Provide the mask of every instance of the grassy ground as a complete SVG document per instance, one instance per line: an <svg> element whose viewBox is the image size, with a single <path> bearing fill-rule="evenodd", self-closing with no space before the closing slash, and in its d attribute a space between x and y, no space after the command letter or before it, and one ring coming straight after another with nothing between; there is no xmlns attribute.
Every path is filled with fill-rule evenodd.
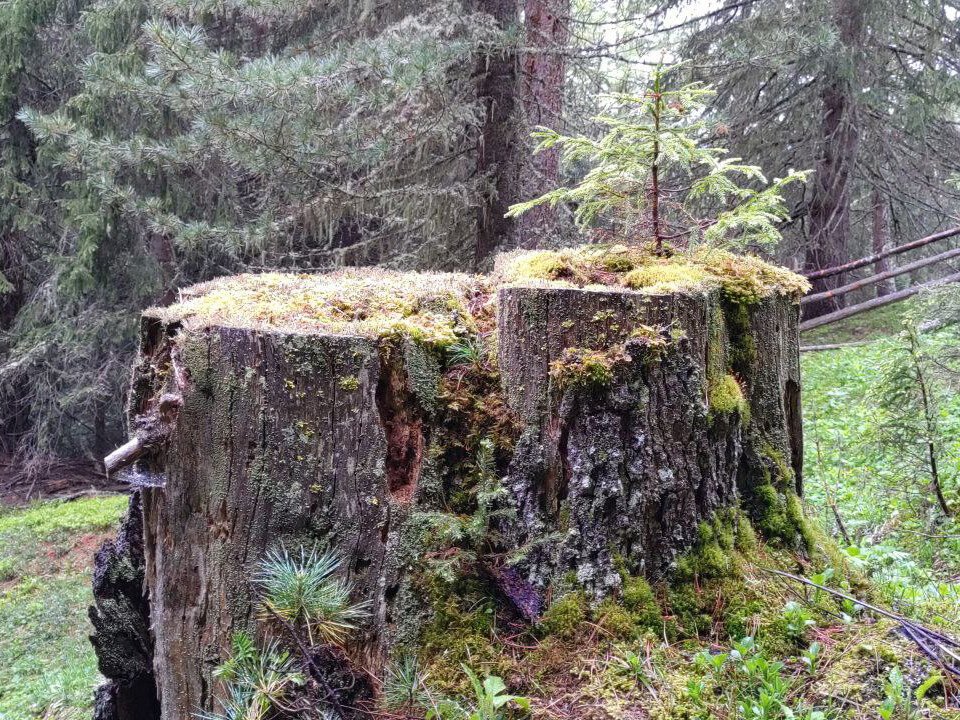
<svg viewBox="0 0 960 720"><path fill-rule="evenodd" d="M911 413L908 407L884 407L885 381L892 365L905 355L906 341L900 337L903 302L803 335L804 345L867 340L867 344L827 351L807 353L802 355L805 444L805 487L808 506L840 542L850 544L875 581L886 590L890 600L906 611L918 604L923 612L950 619L960 613L960 523L945 516L932 498L925 452L916 453L907 443L891 444L885 436L892 426L909 425ZM939 394L937 408L939 466L946 498L955 506L960 498L960 393L955 392L956 370L947 371L949 350L956 345L956 337L947 331L921 340L927 356L931 396Z"/></svg>
<svg viewBox="0 0 960 720"><path fill-rule="evenodd" d="M126 505L125 496L107 496L82 499L67 503L47 502L20 509L0 509L0 720L26 720L31 717L64 720L88 717L98 670L87 636L90 629L85 610L91 601L90 572L94 552L102 540L111 534Z"/></svg>

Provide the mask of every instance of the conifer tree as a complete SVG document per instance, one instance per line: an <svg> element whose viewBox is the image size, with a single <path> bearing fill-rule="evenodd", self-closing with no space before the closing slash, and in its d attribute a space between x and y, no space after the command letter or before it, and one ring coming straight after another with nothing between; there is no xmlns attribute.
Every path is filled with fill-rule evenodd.
<svg viewBox="0 0 960 720"><path fill-rule="evenodd" d="M703 145L701 139L707 127L701 115L712 90L698 83L669 88L666 71L659 67L653 72L648 89L640 96L619 95L614 98L621 112L596 118L608 131L598 140L583 136L565 136L547 128L536 131L540 153L560 146L565 161L590 167L575 187L554 189L535 199L511 206L510 214L516 216L543 205L572 204L579 224L587 229L606 221L613 236L637 243L650 239L658 256L665 253L665 242L688 245L697 243L771 246L780 241L776 223L789 217L781 193L788 184L805 179L806 173L793 171L759 190L740 181L764 187L766 180L759 166L743 164L740 158L729 158L724 147Z"/></svg>
<svg viewBox="0 0 960 720"><path fill-rule="evenodd" d="M954 121L960 90L957 44L960 36L960 14L955 3L926 0L803 0L786 3L774 0L726 3L708 10L690 0L665 0L650 4L664 32L661 39L688 62L689 77L715 85L717 92L708 109L724 122L724 140L734 152L754 159L775 174L794 166L817 171L803 192L790 193L792 219L779 258L812 270L871 253L875 228L882 234L877 242L897 244L929 234L944 223L953 224L960 208L960 192L944 183L960 165L960 137ZM815 283L815 292L844 283L842 275ZM883 222L873 223L878 196L888 215ZM829 303L804 309L813 315L831 308Z"/></svg>

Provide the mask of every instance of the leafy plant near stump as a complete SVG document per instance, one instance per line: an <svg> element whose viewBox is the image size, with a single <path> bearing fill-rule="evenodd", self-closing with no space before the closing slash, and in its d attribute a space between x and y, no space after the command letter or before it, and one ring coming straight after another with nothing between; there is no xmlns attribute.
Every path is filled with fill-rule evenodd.
<svg viewBox="0 0 960 720"><path fill-rule="evenodd" d="M613 96L622 112L594 118L609 130L603 137L567 136L543 127L533 134L540 141L537 153L559 147L567 165L586 165L590 168L575 187L561 187L510 208L507 217L517 216L540 205L573 204L578 225L590 227L603 218L612 221L616 233L636 242L653 239L657 254L663 255L666 241L703 242L715 245L774 245L781 239L776 224L790 218L782 193L788 184L805 181L807 172L793 172L768 184L759 166L743 164L740 158L728 157L726 149L704 143L709 130L703 118L704 107L714 91L698 82L670 90L666 81L669 71L659 67L653 73L649 88L640 96L621 94Z"/></svg>

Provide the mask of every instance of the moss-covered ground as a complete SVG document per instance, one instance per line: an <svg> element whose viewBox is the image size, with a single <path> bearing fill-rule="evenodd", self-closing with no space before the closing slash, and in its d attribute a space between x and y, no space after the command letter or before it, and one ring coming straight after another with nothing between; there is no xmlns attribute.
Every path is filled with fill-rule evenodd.
<svg viewBox="0 0 960 720"><path fill-rule="evenodd" d="M77 720L90 717L93 690L98 678L95 657L87 639L90 629L85 610L92 601L90 578L93 556L102 539L111 535L126 506L126 496L106 496L80 499L72 502L45 502L25 508L0 509L0 720L25 720L42 717L51 720Z"/></svg>
<svg viewBox="0 0 960 720"><path fill-rule="evenodd" d="M729 513L702 527L698 544L680 560L672 583L652 583L625 574L622 596L594 605L574 585L557 595L536 625L527 627L495 602L479 583L460 583L444 592L421 655L424 683L436 697L471 693L461 663L480 674L504 677L511 692L530 698L534 717L545 718L769 719L960 718L960 709L948 700L954 688L890 622L875 618L858 606L779 578L766 570L779 567L815 577L820 582L873 600L875 593L867 578L822 534L811 552L799 555L766 546L739 513Z"/></svg>

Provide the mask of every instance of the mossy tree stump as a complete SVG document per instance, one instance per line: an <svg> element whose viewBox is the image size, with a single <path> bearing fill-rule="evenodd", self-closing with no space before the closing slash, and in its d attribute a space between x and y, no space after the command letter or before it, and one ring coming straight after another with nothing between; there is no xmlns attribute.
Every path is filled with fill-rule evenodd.
<svg viewBox="0 0 960 720"><path fill-rule="evenodd" d="M132 441L110 463L137 462L132 476L155 480L142 490L143 559L159 716L171 720L214 709L219 686L212 674L237 631L259 632L249 574L254 564L273 546L324 545L338 551L357 599L369 602L370 617L349 641L345 663L378 676L397 653L417 652L421 629L431 620L427 556L470 555L460 571L479 573L497 602L512 604L516 615L534 621L558 584L574 582L596 599L619 593L622 571L663 579L716 509L743 504L766 534L797 543L800 453L797 289L790 275L754 261L736 266L735 285L724 274L731 257L685 260L694 271L689 283L639 285L637 270L676 273L677 263L618 248L528 254L507 260L493 278L355 271L329 276L246 276L198 286L176 307L146 312L130 405ZM435 518L445 515L463 524L464 507L480 512L470 463L481 442L491 443L500 492L483 541L468 547L464 532L444 551ZM478 337L497 352L465 360L450 348L479 347ZM98 627L98 650L122 639L108 627ZM125 679L115 674L113 693L123 695Z"/></svg>

